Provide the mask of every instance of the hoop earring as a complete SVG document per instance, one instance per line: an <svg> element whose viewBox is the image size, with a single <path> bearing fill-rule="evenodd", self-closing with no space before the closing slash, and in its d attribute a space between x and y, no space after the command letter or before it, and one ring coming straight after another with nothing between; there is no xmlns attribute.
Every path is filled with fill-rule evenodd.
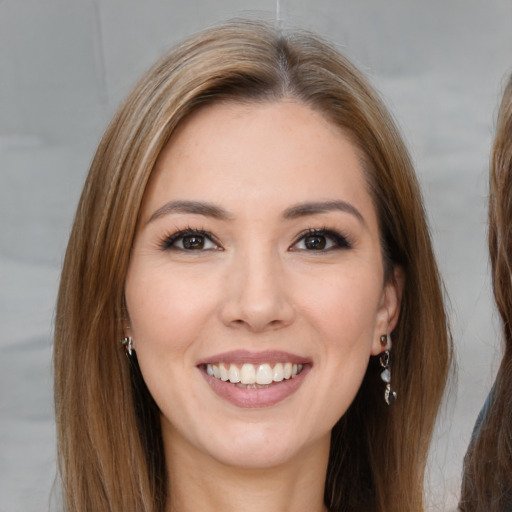
<svg viewBox="0 0 512 512"><path fill-rule="evenodd" d="M381 354L379 360L380 364L383 369L380 374L381 380L386 383L384 394L384 399L387 405L390 407L397 398L397 393L392 389L391 384L391 342L390 335L389 334L385 335L382 335L380 339L382 345L388 348Z"/></svg>
<svg viewBox="0 0 512 512"><path fill-rule="evenodd" d="M121 338L120 343L124 346L126 353L126 355L130 358L133 354L133 341L131 337L126 337L122 339Z"/></svg>

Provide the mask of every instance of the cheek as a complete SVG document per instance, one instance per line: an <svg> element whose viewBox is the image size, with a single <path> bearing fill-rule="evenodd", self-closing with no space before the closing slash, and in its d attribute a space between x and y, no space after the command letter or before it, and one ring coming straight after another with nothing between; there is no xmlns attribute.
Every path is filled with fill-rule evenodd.
<svg viewBox="0 0 512 512"><path fill-rule="evenodd" d="M209 323L215 314L215 296L210 290L219 289L206 283L199 275L193 276L186 272L169 272L165 265L155 266L133 266L129 270L125 285L126 302L129 314L131 331L140 369L149 391L166 417L173 417L173 410L186 410L188 400L193 399L195 390L187 385L194 377L197 352L200 347L197 340L205 339L204 332L209 330ZM173 423L179 423L179 418L174 418Z"/></svg>
<svg viewBox="0 0 512 512"><path fill-rule="evenodd" d="M372 341L376 323L378 306L380 300L381 290L378 285L381 281L381 277L373 270L367 273L355 272L351 273L348 269L337 273L332 273L324 279L317 279L303 285L300 295L304 310L312 323L316 326L333 345L331 349L343 351L352 346L359 346L363 340L367 340L370 347Z"/></svg>
<svg viewBox="0 0 512 512"><path fill-rule="evenodd" d="M306 325L302 332L307 332L307 328L312 329L311 336L317 348L315 363L319 371L310 377L315 379L313 386L316 395L311 399L311 414L307 419L316 425L315 430L331 428L347 410L357 394L367 369L375 336L377 316L380 299L382 277L374 270L370 269L366 272L337 271L322 279L317 273L316 279L303 280L301 284L301 292L295 295L300 298L301 307Z"/></svg>
<svg viewBox="0 0 512 512"><path fill-rule="evenodd" d="M212 283L208 283L199 276L185 272L170 272L161 267L141 269L135 266L129 270L125 287L126 300L135 347L139 351L145 351L149 347L156 352L168 353L185 350L197 337L199 333L215 314L215 290L219 289Z"/></svg>

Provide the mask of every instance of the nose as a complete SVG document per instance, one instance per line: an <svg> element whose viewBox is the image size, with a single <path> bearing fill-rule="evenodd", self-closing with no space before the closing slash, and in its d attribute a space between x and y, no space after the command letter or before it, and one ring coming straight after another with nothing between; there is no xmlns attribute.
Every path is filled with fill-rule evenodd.
<svg viewBox="0 0 512 512"><path fill-rule="evenodd" d="M295 317L295 309L292 303L283 270L278 257L270 253L266 254L259 252L250 254L245 253L235 260L230 267L230 271L225 283L225 294L221 309L221 317L224 324L231 327L244 328L252 332L262 332L279 329L290 325Z"/></svg>

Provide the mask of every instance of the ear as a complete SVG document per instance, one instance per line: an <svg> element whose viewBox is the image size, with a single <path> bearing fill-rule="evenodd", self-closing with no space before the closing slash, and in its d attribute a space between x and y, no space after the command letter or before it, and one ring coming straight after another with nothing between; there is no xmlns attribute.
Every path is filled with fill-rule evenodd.
<svg viewBox="0 0 512 512"><path fill-rule="evenodd" d="M122 326L123 325L122 329L123 333L123 337L127 338L132 337L132 332L131 325L130 321L128 317L124 317Z"/></svg>
<svg viewBox="0 0 512 512"><path fill-rule="evenodd" d="M381 343L380 339L382 335L390 334L394 329L397 324L400 312L400 308L405 279L405 276L402 267L395 266L391 275L388 279L383 288L377 315L371 354L377 355L383 352L387 347Z"/></svg>
<svg viewBox="0 0 512 512"><path fill-rule="evenodd" d="M120 318L124 338L125 337L131 337L131 322L130 317L126 303L125 293L123 292L122 302L122 306Z"/></svg>

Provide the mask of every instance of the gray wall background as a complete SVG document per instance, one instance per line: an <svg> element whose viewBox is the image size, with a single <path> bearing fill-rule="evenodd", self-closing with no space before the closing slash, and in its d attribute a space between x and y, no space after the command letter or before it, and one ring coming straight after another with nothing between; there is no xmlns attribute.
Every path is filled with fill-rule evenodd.
<svg viewBox="0 0 512 512"><path fill-rule="evenodd" d="M49 498L55 475L55 446L51 386L51 338L54 307L60 266L79 193L95 148L110 116L138 77L170 46L185 36L215 22L248 13L275 18L276 0L190 0L186 2L167 0L0 0L0 512L30 512L58 509L58 499ZM438 258L448 291L457 354L458 376L452 383L432 448L427 493L432 510L453 510L457 499L462 460L476 416L492 383L501 351L498 326L490 292L486 239L487 167L497 101L506 73L512 70L512 4L506 0L281 0L279 8L285 22L314 30L336 41L367 74L394 113L411 150L423 189Z"/></svg>

